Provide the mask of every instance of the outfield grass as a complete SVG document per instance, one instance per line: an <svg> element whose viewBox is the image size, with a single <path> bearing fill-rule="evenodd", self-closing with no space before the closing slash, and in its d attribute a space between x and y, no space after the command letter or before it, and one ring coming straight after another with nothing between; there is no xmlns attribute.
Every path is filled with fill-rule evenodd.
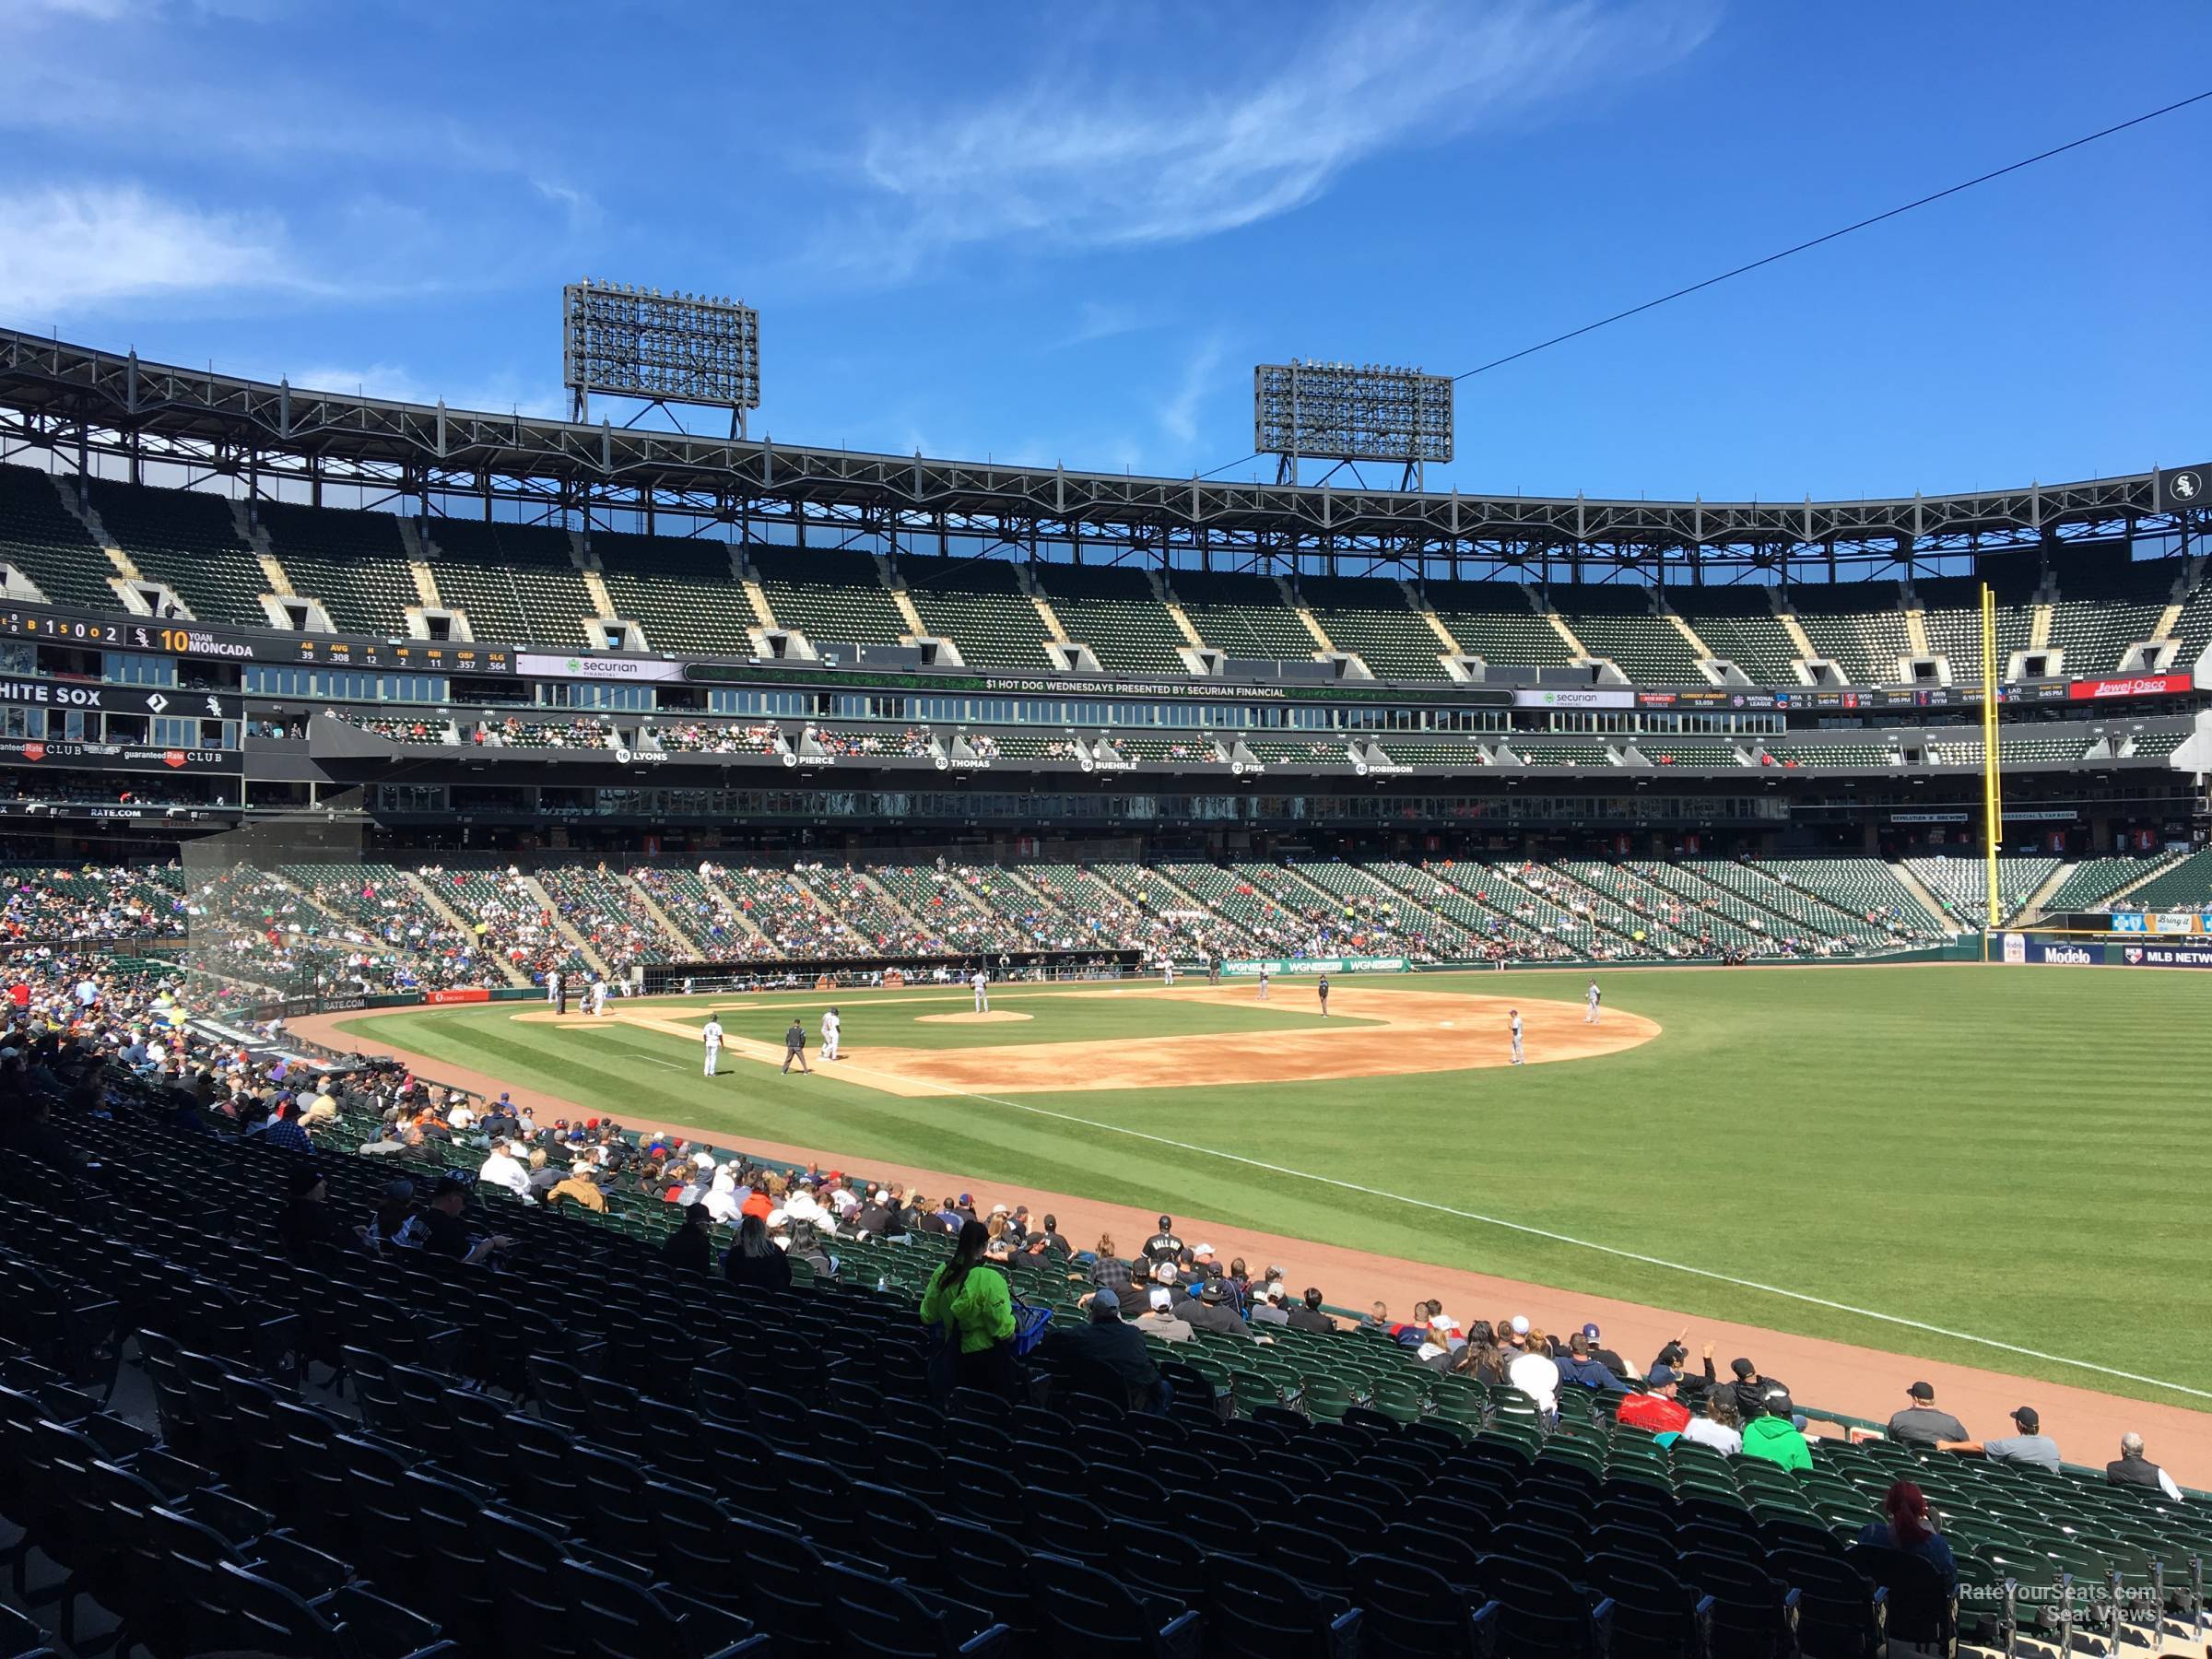
<svg viewBox="0 0 2212 1659"><path fill-rule="evenodd" d="M900 1100L825 1075L799 1081L744 1062L712 1084L699 1076L696 1044L641 1030L610 1036L510 1021L512 1007L418 1013L363 1022L365 1035L559 1095L589 1110L690 1124L733 1143L759 1137L1167 1211L2202 1408L2205 1400L1507 1230L1496 1219L2212 1392L2212 1292L2206 1284L2202 1203L2212 1150L2199 1116L2212 1048L2212 975L1963 966L1623 972L1603 975L1607 1005L1658 1019L1664 1034L1640 1048L1569 1065L1286 1085ZM877 1031L858 993L762 1000L813 1011L838 1000L853 1047L928 1032L988 1044L1088 1037L1088 1019L1153 1018L1141 1002L1004 991L993 1005L1041 1012L1035 1022ZM1581 974L1467 974L1359 982L1369 987L1579 1000ZM1453 1217L1322 1183L1312 1174L1494 1218ZM773 1040L789 1016L747 1004L744 1032ZM1276 1017L1300 1019L1312 988L1278 981ZM1148 1135L1210 1149L1181 1152L1136 1137ZM1088 1121L1032 1116L1021 1104ZM1306 1173L1263 1171L1239 1157Z"/></svg>

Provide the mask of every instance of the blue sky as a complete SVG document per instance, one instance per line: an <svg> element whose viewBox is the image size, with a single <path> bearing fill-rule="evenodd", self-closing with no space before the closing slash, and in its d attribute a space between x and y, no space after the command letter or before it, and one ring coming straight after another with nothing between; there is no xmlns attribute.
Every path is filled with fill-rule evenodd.
<svg viewBox="0 0 2212 1659"><path fill-rule="evenodd" d="M1812 6L1699 0L1596 0L1575 5L756 6L392 0L0 0L0 321L162 359L472 406L559 409L558 288L582 274L741 296L763 310L765 396L753 430L792 441L1188 476L1250 453L1252 363L1300 355L1458 370L2205 87L2212 17L2194 0L2093 8L2029 0ZM1930 492L2132 471L2206 453L2212 102L1460 386L1457 463L1430 482L1463 489L1723 499Z"/></svg>

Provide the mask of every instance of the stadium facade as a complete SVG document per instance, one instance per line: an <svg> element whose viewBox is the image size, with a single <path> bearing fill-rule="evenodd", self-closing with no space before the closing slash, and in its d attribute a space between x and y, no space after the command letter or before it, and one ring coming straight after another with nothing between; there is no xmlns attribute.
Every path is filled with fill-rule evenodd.
<svg viewBox="0 0 2212 1659"><path fill-rule="evenodd" d="M0 334L0 744L13 782L3 807L14 856L159 845L269 815L359 811L371 847L406 849L739 851L967 847L989 857L1085 841L1196 857L1890 853L1972 847L1982 820L1980 585L1996 590L2006 845L2064 858L2184 847L2204 837L2200 758L2212 601L2201 558L2203 467L2006 491L1833 503L1620 502L1213 483L939 462L477 414L291 389Z"/></svg>

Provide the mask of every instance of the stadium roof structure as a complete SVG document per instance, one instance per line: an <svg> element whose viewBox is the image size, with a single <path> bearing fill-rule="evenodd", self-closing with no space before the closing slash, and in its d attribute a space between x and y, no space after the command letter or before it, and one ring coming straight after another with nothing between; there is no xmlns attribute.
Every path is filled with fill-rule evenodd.
<svg viewBox="0 0 2212 1659"><path fill-rule="evenodd" d="M94 453L182 467L191 482L231 477L265 498L350 487L372 500L417 500L427 514L453 499L512 501L524 518L606 528L631 517L728 524L765 536L777 525L804 544L941 552L973 538L1032 551L1053 544L1100 563L1127 558L1222 569L1268 568L1281 561L1357 574L1403 571L1509 579L1567 566L1575 581L1725 582L1910 573L1960 554L2188 527L2194 491L2168 491L2158 470L2076 483L1856 501L1663 501L1500 496L1181 479L927 459L467 411L309 390L171 366L0 329L0 446L74 454L86 470Z"/></svg>

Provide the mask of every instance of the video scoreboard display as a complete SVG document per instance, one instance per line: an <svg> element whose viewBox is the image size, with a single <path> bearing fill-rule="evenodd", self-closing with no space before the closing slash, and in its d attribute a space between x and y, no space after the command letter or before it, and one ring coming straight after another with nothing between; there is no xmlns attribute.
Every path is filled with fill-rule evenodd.
<svg viewBox="0 0 2212 1659"><path fill-rule="evenodd" d="M248 633L171 620L93 618L13 608L0 615L0 636L100 650L126 650L193 659L288 665L311 665L339 668L377 669L446 675L512 675L517 670L512 650L462 641L396 641L274 630Z"/></svg>

